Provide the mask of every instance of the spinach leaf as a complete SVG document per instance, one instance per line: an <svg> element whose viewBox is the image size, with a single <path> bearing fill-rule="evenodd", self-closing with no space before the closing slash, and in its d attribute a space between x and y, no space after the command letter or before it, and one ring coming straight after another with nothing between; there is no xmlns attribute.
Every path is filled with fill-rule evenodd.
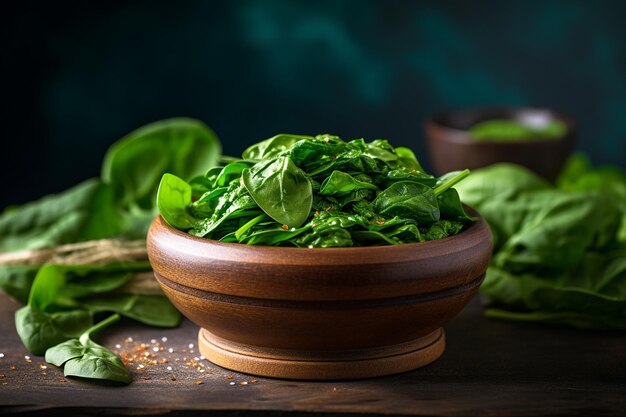
<svg viewBox="0 0 626 417"><path fill-rule="evenodd" d="M469 176L470 172L467 168L466 170L451 173L441 177L433 191L436 196L438 196L445 192L468 176Z"/></svg>
<svg viewBox="0 0 626 417"><path fill-rule="evenodd" d="M119 382L127 384L132 382L132 376L119 357L106 348L92 341L90 335L110 325L119 319L119 315L115 314L106 319L82 333L79 338L66 341L48 349L45 356L46 361L58 367L64 366L64 375L86 378Z"/></svg>
<svg viewBox="0 0 626 417"><path fill-rule="evenodd" d="M565 325L586 328L626 329L626 246L620 232L625 224L623 207L626 203L626 192L622 193L620 183L626 186L625 175L618 170L605 168L594 169L584 157L574 155L557 181L560 188L550 185L524 168L511 165L500 165L478 170L458 187L462 199L474 205L488 222L497 239L493 258L481 289L487 309L485 314L491 317Z"/></svg>
<svg viewBox="0 0 626 417"><path fill-rule="evenodd" d="M533 191L551 189L551 185L544 179L527 169L513 164L503 163L494 165L474 171L471 176L455 186L461 197L461 200L470 206L480 210L482 206L496 200L501 201L513 200L522 194Z"/></svg>
<svg viewBox="0 0 626 417"><path fill-rule="evenodd" d="M30 291L28 305L17 311L15 316L17 332L25 346L34 354L41 354L49 347L76 336L92 324L92 313L103 311L119 311L135 319L150 324L168 326L180 319L180 315L163 296L118 295L114 293L127 283L134 272L150 270L147 262L132 263L101 265L45 265L39 269Z"/></svg>
<svg viewBox="0 0 626 417"><path fill-rule="evenodd" d="M84 182L61 193L54 195L50 195L20 207L13 207L5 211L0 217L0 252L8 252L18 250L37 249L86 240L104 238L120 231L120 219L114 213L107 209L111 207L111 191L108 186L96 179L92 179Z"/></svg>
<svg viewBox="0 0 626 417"><path fill-rule="evenodd" d="M318 248L341 247L348 247L353 246L353 241L350 232L340 226L329 226L331 227L313 228L308 232L296 238L294 242L300 247Z"/></svg>
<svg viewBox="0 0 626 417"><path fill-rule="evenodd" d="M437 183L437 179L432 176L416 170L404 168L394 169L387 172L386 175L381 177L380 181L384 183L388 186L395 182L402 181L412 181L421 183L430 187L434 187Z"/></svg>
<svg viewBox="0 0 626 417"><path fill-rule="evenodd" d="M353 231L351 234L352 240L356 243L363 246L371 242L386 244L391 245L396 245L402 243L391 238L380 232L374 231Z"/></svg>
<svg viewBox="0 0 626 417"><path fill-rule="evenodd" d="M36 310L44 311L50 307L55 306L58 299L66 282L66 278L63 267L55 265L44 265L38 272L30 291L28 304Z"/></svg>
<svg viewBox="0 0 626 417"><path fill-rule="evenodd" d="M209 180L205 175L201 175L193 178L189 181L189 185L192 191L192 199L196 199L206 193L212 191L213 187L214 180ZM157 200L158 202L158 195Z"/></svg>
<svg viewBox="0 0 626 417"><path fill-rule="evenodd" d="M381 139L377 139L369 143L365 143L361 138L359 142L363 144L364 148L364 154L374 159L382 160L386 162L397 161L399 158L394 148L390 144L387 140ZM356 141L351 141L352 144Z"/></svg>
<svg viewBox="0 0 626 417"><path fill-rule="evenodd" d="M186 182L174 175L165 173L162 178L157 193L157 205L160 213L165 221L173 227L184 230L192 228L195 222L194 217L189 213L188 208L191 203L192 193L191 186Z"/></svg>
<svg viewBox="0 0 626 417"><path fill-rule="evenodd" d="M48 348L73 337L76 337L92 325L92 317L90 313L85 310L80 309L65 311L59 311L50 313L38 310L28 305L16 310L15 317L16 330L24 346L31 352L36 355L42 355Z"/></svg>
<svg viewBox="0 0 626 417"><path fill-rule="evenodd" d="M48 264L41 267L36 276L31 289L29 299L29 305L39 310L46 311L69 307L73 308L80 305L79 297L115 291L129 281L134 272L149 271L149 262L135 262L133 263L126 263L103 265L54 265Z"/></svg>
<svg viewBox="0 0 626 417"><path fill-rule="evenodd" d="M432 188L419 183L407 181L401 181L393 184L379 194L373 202L374 211L381 216L386 217L392 217L396 216L413 219L420 223L431 223L439 220L440 214L437 198Z"/></svg>
<svg viewBox="0 0 626 417"><path fill-rule="evenodd" d="M306 221L312 206L312 187L305 173L293 163L289 157L283 156L264 163L260 163L249 169L244 170L242 174L242 181L250 195L262 210L279 223L294 227L298 227Z"/></svg>
<svg viewBox="0 0 626 417"><path fill-rule="evenodd" d="M227 186L233 181L239 181L243 170L249 168L255 164L242 161L237 161L229 164L222 168L222 169L216 178L214 187L222 187Z"/></svg>
<svg viewBox="0 0 626 417"><path fill-rule="evenodd" d="M421 236L424 241L439 240L451 236L458 234L463 228L463 223L458 221L448 220L442 220L435 222L428 226L423 227L420 231Z"/></svg>
<svg viewBox="0 0 626 417"><path fill-rule="evenodd" d="M324 195L330 195L343 196L355 190L366 189L379 190L376 186L370 182L360 181L349 174L341 171L333 171L331 175L324 180L319 191L319 194Z"/></svg>
<svg viewBox="0 0 626 417"><path fill-rule="evenodd" d="M507 239L493 259L495 265L509 269L514 273L531 268L535 270L557 269L561 270L575 268L585 252L596 247L600 248L614 240L615 231L619 225L619 215L615 207L605 198L598 194L567 193L558 190L537 192L522 196L517 200L517 204L524 208L521 220L514 221L517 227L513 230L506 230L507 224L501 225L500 230L505 229ZM506 220L506 205L501 205L499 221ZM496 214L489 213L489 218Z"/></svg>
<svg viewBox="0 0 626 417"><path fill-rule="evenodd" d="M349 158L352 152L358 156L363 151L353 151L340 139L333 137L325 137L320 140L305 140L299 141L293 144L286 153L295 165L299 167L311 176L318 175L330 169L340 161L345 158Z"/></svg>
<svg viewBox="0 0 626 417"><path fill-rule="evenodd" d="M254 200L243 186L232 187L232 184L227 191L218 197L216 202L215 207L212 211L211 217L201 219L195 222L194 227L189 233L202 237L208 235L217 229L227 220L248 215L250 209L254 209L258 207ZM258 214L255 210L253 213Z"/></svg>
<svg viewBox="0 0 626 417"><path fill-rule="evenodd" d="M206 168L217 164L221 148L220 143L214 133L200 121L186 118L174 118L151 123L132 132L114 144L106 153L102 168L102 179L111 185L115 201L123 207L137 206L142 209L151 209L154 205L156 190L163 173L168 172L180 177L189 179L203 172Z"/></svg>
<svg viewBox="0 0 626 417"><path fill-rule="evenodd" d="M241 241L244 236L247 235L253 226L268 219L268 217L264 212L248 221L239 228L234 234L236 240Z"/></svg>
<svg viewBox="0 0 626 417"><path fill-rule="evenodd" d="M0 286L6 293L22 303L27 303L29 292L38 270L39 270L39 265L8 265L4 266L0 266Z"/></svg>
<svg viewBox="0 0 626 417"><path fill-rule="evenodd" d="M424 173L425 172L421 165L418 161L415 155L411 149L404 147L398 147L394 149L398 157L398 161L400 166L408 169L409 170L413 170Z"/></svg>
<svg viewBox="0 0 626 417"><path fill-rule="evenodd" d="M157 295L127 294L110 294L112 295L94 296L81 299L81 306L92 313L107 312L114 312L148 325L159 327L175 327L179 325L181 320L181 315L178 311L168 300L165 296Z"/></svg>
<svg viewBox="0 0 626 417"><path fill-rule="evenodd" d="M219 197L229 192L230 187L217 187L205 193L196 201L192 203L191 207L191 211L195 217L201 218L209 216L213 213L215 209L221 200Z"/></svg>
<svg viewBox="0 0 626 417"><path fill-rule="evenodd" d="M291 147L297 142L304 140L314 139L311 136L287 134L279 134L273 137L255 144L247 148L242 154L242 158L248 160L260 160L274 158Z"/></svg>
<svg viewBox="0 0 626 417"><path fill-rule="evenodd" d="M240 240L241 243L245 243L251 245L265 245L270 246L277 245L288 240L291 240L305 232L311 229L309 225L305 225L299 228L291 228L283 229L282 227L268 228L261 230L254 231L244 238Z"/></svg>
<svg viewBox="0 0 626 417"><path fill-rule="evenodd" d="M438 197L438 202L442 218L455 219L472 222L477 220L476 218L467 214L460 199L460 197L456 189L450 188L443 192Z"/></svg>

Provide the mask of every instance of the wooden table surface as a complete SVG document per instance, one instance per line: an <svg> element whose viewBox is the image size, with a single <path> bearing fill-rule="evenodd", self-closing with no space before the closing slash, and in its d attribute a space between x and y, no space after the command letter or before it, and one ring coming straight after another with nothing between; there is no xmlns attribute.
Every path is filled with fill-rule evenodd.
<svg viewBox="0 0 626 417"><path fill-rule="evenodd" d="M97 341L130 359L134 382L128 386L104 386L64 378L60 369L46 364L43 358L30 355L21 344L15 332L13 314L19 305L0 293L0 379L0 413L47 415L66 415L70 412L86 415L171 415L261 416L366 415L483 416L589 416L626 415L626 334L582 331L492 320L482 317L480 305L476 299L446 327L448 347L443 356L430 366L411 372L389 377L345 382L307 382L268 379L235 373L215 366L199 357L196 345L197 327L187 320L177 329L164 330L152 328L125 321L96 337Z"/></svg>

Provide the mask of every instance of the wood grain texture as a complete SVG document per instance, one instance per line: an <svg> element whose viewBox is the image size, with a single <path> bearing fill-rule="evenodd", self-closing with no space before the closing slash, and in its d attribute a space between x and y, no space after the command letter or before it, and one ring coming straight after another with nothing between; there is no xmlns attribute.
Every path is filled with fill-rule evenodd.
<svg viewBox="0 0 626 417"><path fill-rule="evenodd" d="M517 107L478 107L436 115L426 121L424 126L430 157L438 175L453 171L467 168L472 169L488 166L500 162L509 162L525 166L549 180L554 180L574 148L576 128L572 120L563 114L548 110ZM479 142L472 139L466 130L476 123L487 120L516 118L523 113L539 111L565 123L568 131L563 137L545 140L535 140L508 142Z"/></svg>
<svg viewBox="0 0 626 417"><path fill-rule="evenodd" d="M492 238L486 223L481 219L456 236L438 241L394 246L355 248L313 249L262 247L223 243L194 237L173 229L159 217L153 223L148 234L148 254L156 276L164 292L183 314L223 342L221 348L210 342L210 338L200 339L207 357L216 359L218 364L235 370L267 376L308 379L340 379L391 374L423 366L439 357L444 345L442 340L435 348L420 340L437 331L461 310L478 289L491 256ZM391 358L391 352L408 343L412 348ZM245 352L234 353L228 348L235 345L246 346ZM283 356L269 360L270 351L283 350ZM352 357L354 351L360 351L358 360ZM382 349L388 352L382 355L374 353ZM319 370L315 369L312 363L319 363Z"/></svg>
<svg viewBox="0 0 626 417"><path fill-rule="evenodd" d="M301 382L249 376L228 371L203 360L203 373L183 362L182 358L199 354L190 352L189 343L196 343L198 327L186 319L178 329L155 329L126 320L96 336L96 341L114 350L119 342L125 350L124 340L131 336L135 345L168 338L163 345L174 350L159 353L169 362L142 369L130 368L134 381L129 386L107 387L63 378L62 371L52 366L42 370L43 358L33 356L30 364L23 357L29 354L17 338L12 315L19 305L0 293L0 351L5 355L0 361L0 403L0 414L49 416L86 415L105 415L267 417L389 416L478 417L623 416L626 405L624 390L626 383L626 335L615 332L591 332L530 324L499 321L483 318L477 298L446 326L447 348L442 357L430 365L411 372L376 379L336 382Z"/></svg>

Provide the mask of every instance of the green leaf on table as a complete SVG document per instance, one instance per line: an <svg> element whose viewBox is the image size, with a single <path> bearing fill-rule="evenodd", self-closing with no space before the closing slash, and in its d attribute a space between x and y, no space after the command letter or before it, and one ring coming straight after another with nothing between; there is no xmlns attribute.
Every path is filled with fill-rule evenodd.
<svg viewBox="0 0 626 417"><path fill-rule="evenodd" d="M626 329L626 245L621 233L624 229L626 208L626 176L623 171L613 168L593 168L585 156L575 155L568 162L558 181L559 187L555 187L524 168L509 164L504 164L476 170L473 175L457 187L464 201L474 206L488 222L496 240L494 256L481 289L488 317L601 329Z"/></svg>
<svg viewBox="0 0 626 417"><path fill-rule="evenodd" d="M69 376L117 382L128 384L132 381L132 376L119 357L106 348L94 342L90 338L91 333L98 331L119 319L119 315L113 315L82 333L78 339L71 339L48 349L45 354L46 361L58 367L64 367L64 375Z"/></svg>
<svg viewBox="0 0 626 417"><path fill-rule="evenodd" d="M88 311L80 309L65 311L59 311L51 313L46 312L35 309L28 304L15 312L15 318L16 330L24 346L31 352L36 355L41 355L50 347L55 345L68 339L79 335L92 325L92 316Z"/></svg>

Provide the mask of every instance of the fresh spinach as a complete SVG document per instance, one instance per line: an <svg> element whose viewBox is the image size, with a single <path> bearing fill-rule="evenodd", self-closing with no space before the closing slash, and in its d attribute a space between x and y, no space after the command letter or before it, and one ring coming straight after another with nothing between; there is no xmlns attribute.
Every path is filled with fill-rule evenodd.
<svg viewBox="0 0 626 417"><path fill-rule="evenodd" d="M286 156L282 156L263 164L258 164L251 168L243 170L241 180L248 192L263 211L279 223L294 227L299 227L304 223L309 215L312 203L312 187L305 173Z"/></svg>
<svg viewBox="0 0 626 417"><path fill-rule="evenodd" d="M394 148L388 141L380 139L367 143L362 138L346 142L336 136L326 134L317 136L279 135L251 146L242 155L243 159L227 158L222 167L210 167L204 176L194 178L186 187L183 180L165 175L157 198L162 216L170 224L191 234L225 242L255 245L280 245L302 247L336 247L411 243L442 238L456 234L475 219L467 214L453 186L470 174L467 170L436 178L424 172L412 151L406 148Z"/></svg>
<svg viewBox="0 0 626 417"><path fill-rule="evenodd" d="M17 332L25 347L32 353L36 355L43 355L48 348L66 340L70 338L79 336L81 333L92 325L92 315L85 310L79 309L65 311L49 312L38 310L28 305L26 305L15 312L15 323Z"/></svg>
<svg viewBox="0 0 626 417"><path fill-rule="evenodd" d="M115 314L83 332L79 338L70 339L47 350L45 356L47 362L59 367L63 367L65 376L104 380L129 384L132 380L132 376L119 357L109 350L91 340L91 334L99 331L120 319L119 314Z"/></svg>
<svg viewBox="0 0 626 417"><path fill-rule="evenodd" d="M44 197L37 201L26 204L20 207L9 207L0 217L0 252L6 252L44 248L68 243L107 237L120 232L120 219L112 209L112 196L110 187L97 179L91 179L83 182L61 193Z"/></svg>
<svg viewBox="0 0 626 417"><path fill-rule="evenodd" d="M422 184L408 181L401 181L395 183L388 188L379 193L373 203L375 212L381 216L386 217L392 217L396 216L404 218L410 218L415 220L420 223L430 223L438 221L440 217L440 211L437 198L432 188Z"/></svg>
<svg viewBox="0 0 626 417"><path fill-rule="evenodd" d="M0 267L0 286L6 293L14 298L18 301L23 304L27 303L30 289L40 267L39 265L8 265Z"/></svg>
<svg viewBox="0 0 626 417"><path fill-rule="evenodd" d="M81 306L92 313L109 312L115 312L119 314L145 324L158 327L177 327L181 320L181 315L178 311L164 296L158 295L132 294L125 294L111 294L87 297L81 300Z"/></svg>
<svg viewBox="0 0 626 417"><path fill-rule="evenodd" d="M43 354L46 349L71 337L75 337L91 325L94 314L102 312L117 312L141 322L155 326L172 327L178 325L181 315L163 295L150 296L120 292L134 273L149 270L149 264L145 262L102 265L46 265L40 268L30 290L28 305L17 311L15 317L16 328L23 343L33 354Z"/></svg>
<svg viewBox="0 0 626 417"><path fill-rule="evenodd" d="M152 123L133 131L110 147L105 156L102 168L102 179L112 187L114 198L118 203L126 207L138 207L142 209L151 209L154 205L156 190L163 173L168 172L188 180L201 173L208 166L213 166L217 164L221 149L221 145L214 133L200 121L186 118L173 118Z"/></svg>
<svg viewBox="0 0 626 417"><path fill-rule="evenodd" d="M328 195L343 196L350 193L355 190L366 189L378 190L378 187L370 182L359 180L347 173L340 171L333 171L331 175L324 180L319 191L319 194L324 195Z"/></svg>
<svg viewBox="0 0 626 417"><path fill-rule="evenodd" d="M194 219L188 212L192 199L192 190L189 184L176 176L171 174L164 174L159 185L157 195L157 203L158 209L165 221L172 226L182 230L193 228Z"/></svg>
<svg viewBox="0 0 626 417"><path fill-rule="evenodd" d="M626 223L626 174L614 168L592 168L584 156L576 155L570 159L554 187L526 169L515 165L503 164L477 170L457 188L463 201L477 208L489 224L496 239L495 252L481 290L486 307L486 315L491 317L566 325L584 328L609 328L626 330L626 236L622 234Z"/></svg>
<svg viewBox="0 0 626 417"><path fill-rule="evenodd" d="M178 227L196 227L196 219L191 215L191 202L218 185L227 185L232 180L239 182L241 170L255 164L234 160L230 166L216 168L210 176L201 175L206 166L215 166L220 160L220 143L210 129L197 120L179 118L156 122L134 131L113 145L105 155L101 178L88 180L65 191L21 206L7 208L0 216L0 255L0 287L26 305L15 313L16 329L25 346L34 354L42 354L51 347L83 333L93 324L94 317L106 312L116 312L146 324L165 327L177 326L182 316L164 296L127 293L133 287L127 285L136 273L151 271L147 261L118 263L114 258L104 265L80 265L69 264L52 255L64 251L77 242L102 239L145 239L146 232L157 211L156 201L170 203L159 207L167 219ZM82 350L80 355L58 361L65 363L65 375L70 375L130 382L129 374L117 357L89 340L88 335L66 343ZM173 174L164 178L159 189L161 197L156 199L157 183L166 172ZM193 179L191 186L178 178ZM14 259L24 260L22 265ZM216 197L224 192L214 192ZM232 217L242 214L236 211Z"/></svg>
<svg viewBox="0 0 626 417"><path fill-rule="evenodd" d="M259 160L272 158L291 148L297 141L311 139L310 136L286 134L280 134L273 137L255 144L245 150L242 155L243 159L260 161Z"/></svg>

